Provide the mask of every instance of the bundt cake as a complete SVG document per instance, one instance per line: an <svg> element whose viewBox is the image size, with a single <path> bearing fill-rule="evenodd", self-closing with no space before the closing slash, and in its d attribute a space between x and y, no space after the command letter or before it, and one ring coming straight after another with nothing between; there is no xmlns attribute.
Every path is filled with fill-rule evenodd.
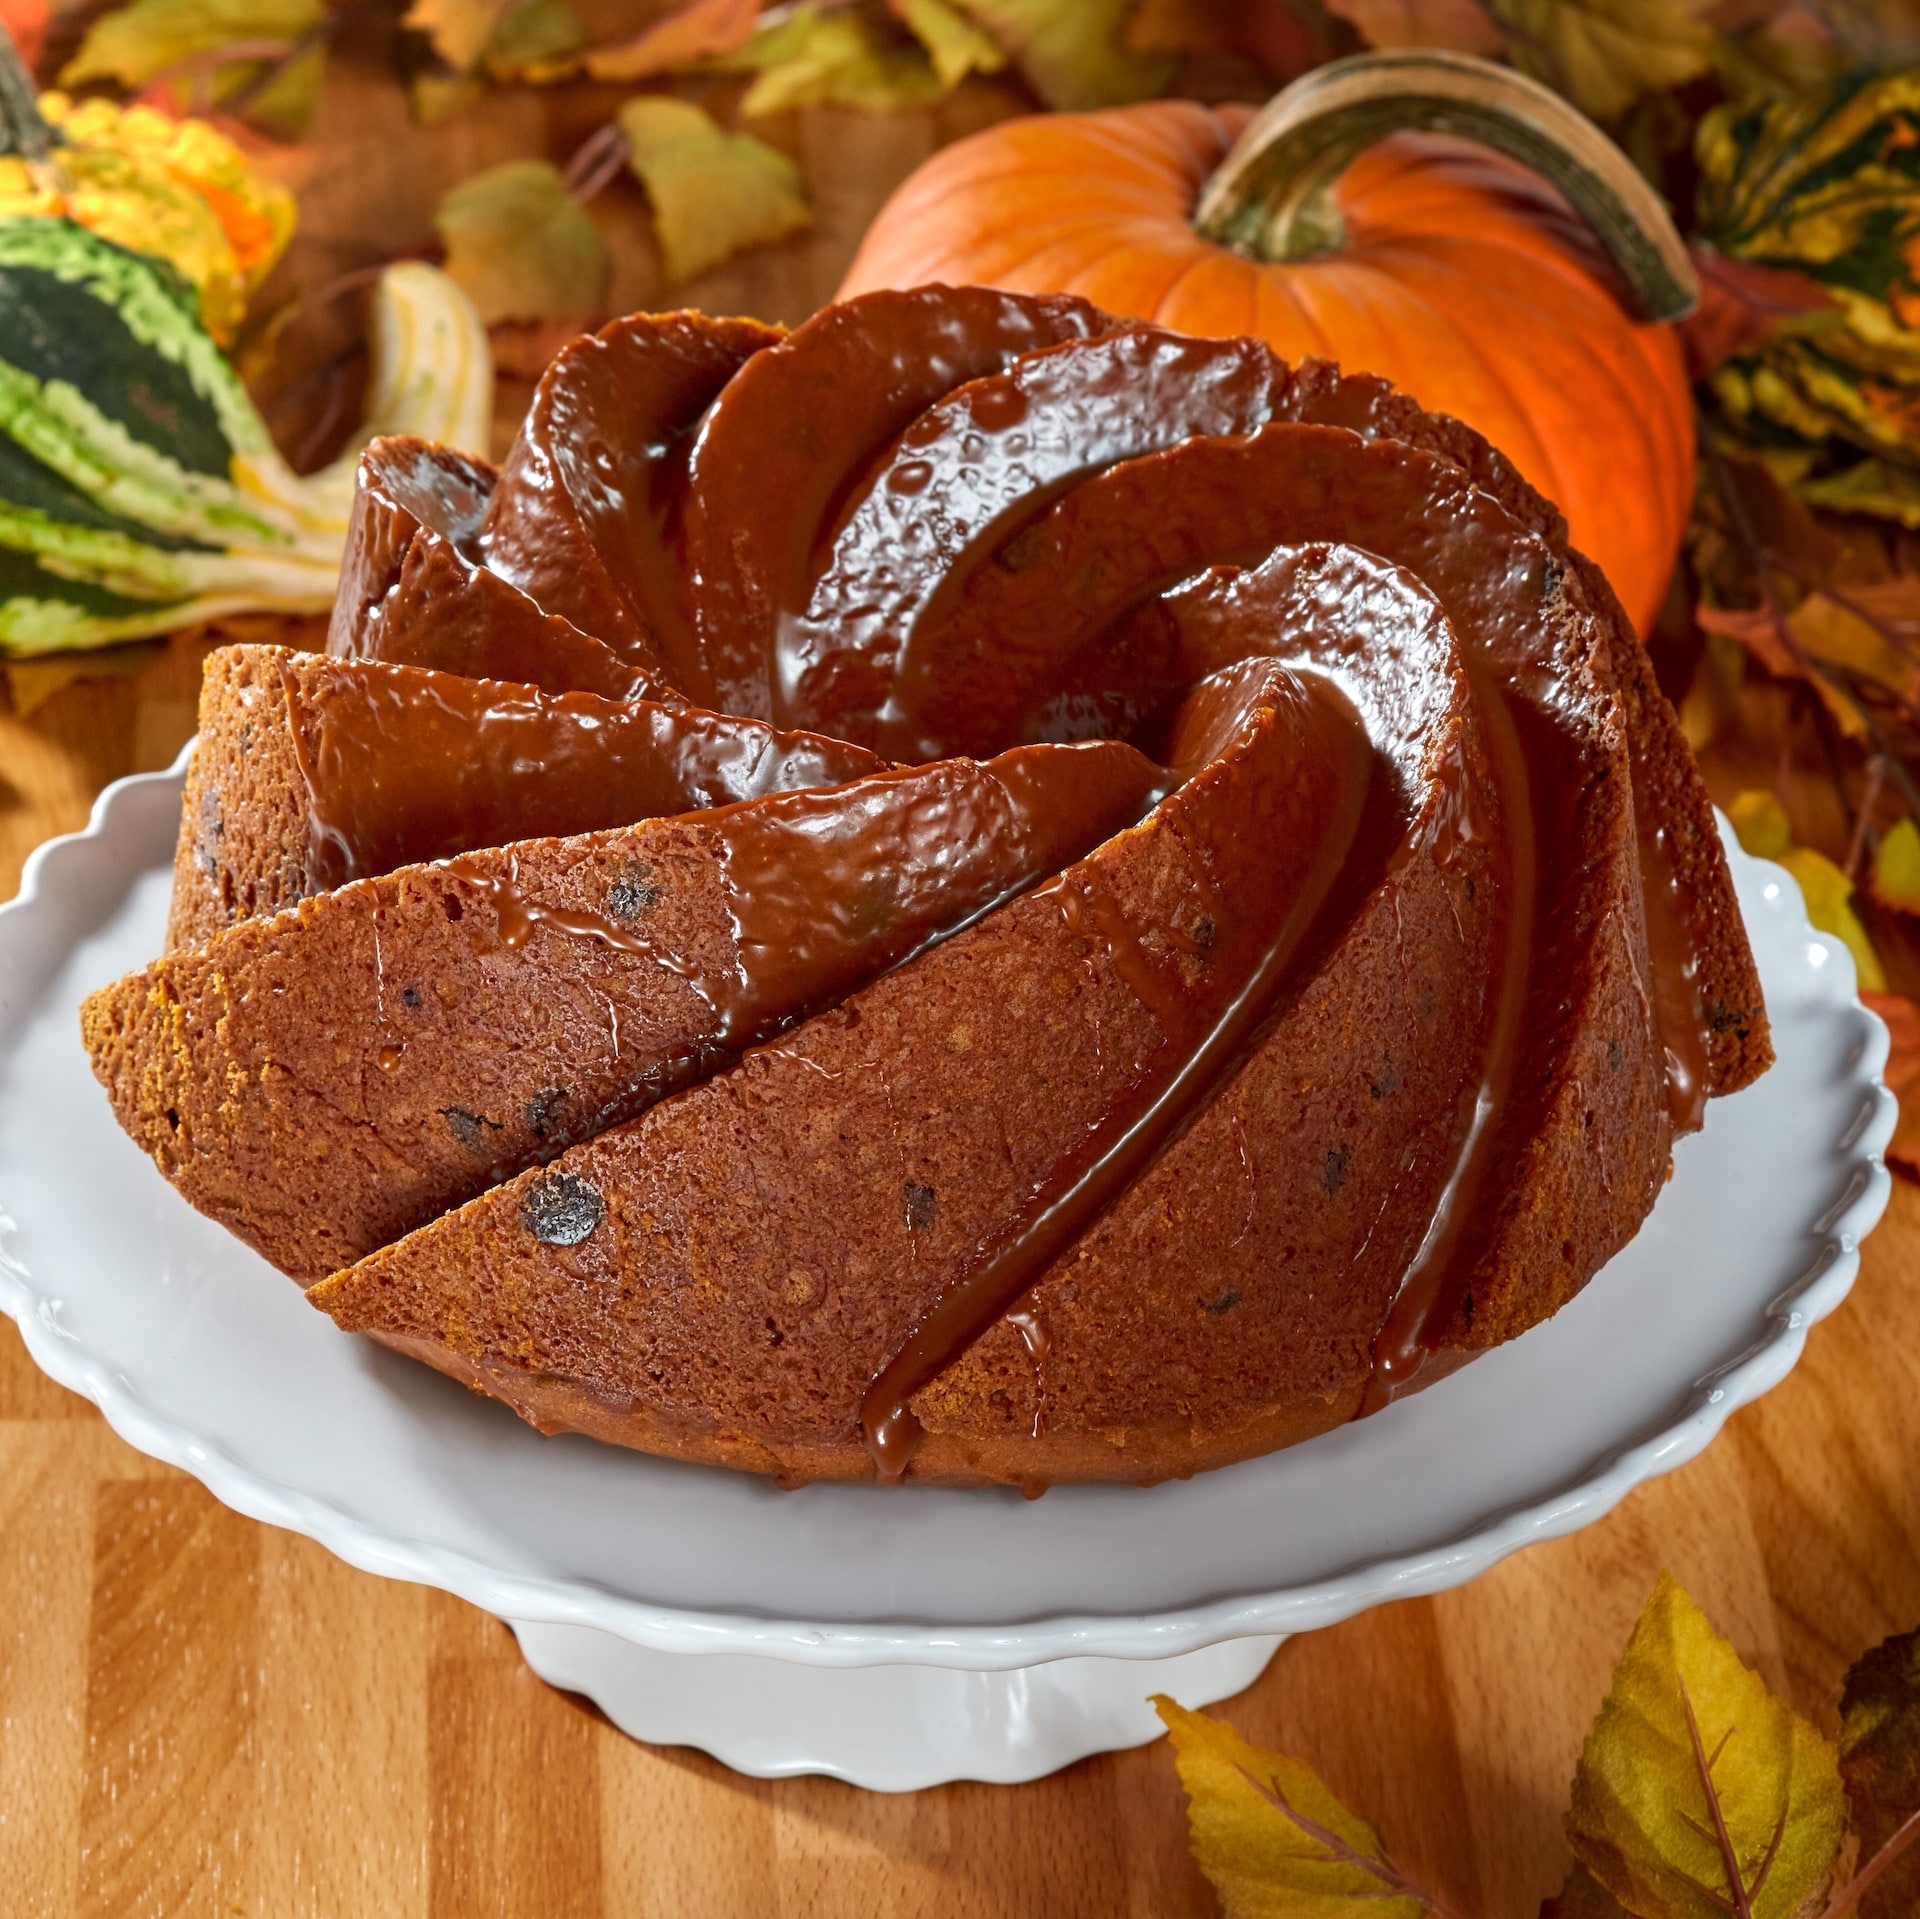
<svg viewBox="0 0 1920 1919"><path fill-rule="evenodd" d="M1478 436L1362 376L1114 319L1077 300L933 287L833 306L790 334L691 314L630 317L561 352L501 470L413 441L368 450L327 655L230 647L208 661L165 956L86 1002L84 1037L121 1122L190 1201L254 1244L335 1319L505 1401L538 1427L779 1476L980 1482L1153 1481L1246 1458L1364 1413L1552 1314L1637 1230L1708 1097L1749 1083L1771 1060L1760 991L1703 788L1636 635L1554 511Z"/></svg>

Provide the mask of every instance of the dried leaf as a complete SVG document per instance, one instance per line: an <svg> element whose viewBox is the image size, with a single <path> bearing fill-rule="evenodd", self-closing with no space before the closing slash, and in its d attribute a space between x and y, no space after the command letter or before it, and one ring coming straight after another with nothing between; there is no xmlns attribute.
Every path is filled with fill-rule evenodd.
<svg viewBox="0 0 1920 1919"><path fill-rule="evenodd" d="M130 87L142 87L156 76L186 62L216 55L224 48L241 43L294 42L324 19L323 0L134 0L132 4L100 17L89 29L76 54L61 72L63 86L112 79Z"/></svg>
<svg viewBox="0 0 1920 1919"><path fill-rule="evenodd" d="M1802 273L1724 258L1703 241L1688 248L1701 285L1701 303L1678 324L1691 376L1700 381L1730 359L1757 350L1784 324L1823 309L1837 310L1837 303L1823 287Z"/></svg>
<svg viewBox="0 0 1920 1919"><path fill-rule="evenodd" d="M458 72L466 72L477 66L489 47L500 17L511 0L413 0L401 24L426 36L439 57Z"/></svg>
<svg viewBox="0 0 1920 1919"><path fill-rule="evenodd" d="M1854 1663L1846 1675L1841 1702L1840 1766L1864 1864L1920 1806L1920 1630L1888 1639ZM1920 1906L1920 1851L1917 1847L1896 1860L1860 1899L1859 1919L1908 1919ZM1920 1091L1920 1013L1904 998L1898 1001L1907 1031L1895 1037L1895 1054L1904 1051L1905 1087L1895 1087L1902 1095L1902 1131L1908 1131L1908 1099ZM1906 1171L1916 1171L1912 1138L1908 1139ZM1920 1134L1920 1109L1915 1109L1912 1130ZM1888 1077L1893 1084L1895 1070L1890 1059Z"/></svg>
<svg viewBox="0 0 1920 1919"><path fill-rule="evenodd" d="M1126 24L1124 46L1137 53L1240 58L1276 77L1293 77L1331 57L1324 21L1315 21L1288 5L1247 6L1236 0L1142 0ZM1339 6L1328 6L1328 14L1340 12Z"/></svg>
<svg viewBox="0 0 1920 1919"><path fill-rule="evenodd" d="M1754 788L1737 794L1726 810L1742 846L1753 856L1774 860L1791 874L1801 891L1811 925L1841 941L1853 956L1859 986L1864 991L1884 991L1887 983L1882 964L1852 904L1854 888L1841 867L1815 849L1795 845L1785 811L1775 794Z"/></svg>
<svg viewBox="0 0 1920 1919"><path fill-rule="evenodd" d="M1328 11L1350 21L1373 48L1437 48L1494 57L1500 54L1506 38L1486 9L1475 0L1327 0Z"/></svg>
<svg viewBox="0 0 1920 1919"><path fill-rule="evenodd" d="M1812 1726L1790 1711L1738 1657L1672 1577L1663 1573L1629 1643L1578 1763L1566 1831L1576 1856L1623 1905L1655 1919L1724 1919L1737 1870L1754 1919L1795 1919L1827 1886L1843 1839L1844 1805L1835 1750Z"/></svg>
<svg viewBox="0 0 1920 1919"><path fill-rule="evenodd" d="M1490 13L1510 32L1509 53L1514 65L1555 87L1591 116L1602 121L1618 117L1643 96L1676 86L1710 70L1715 38L1683 0L1487 0Z"/></svg>
<svg viewBox="0 0 1920 1919"><path fill-rule="evenodd" d="M950 88L971 72L995 72L1006 66L1007 55L997 42L976 27L944 0L887 0L891 11L906 25L923 46L939 79Z"/></svg>
<svg viewBox="0 0 1920 1919"><path fill-rule="evenodd" d="M750 135L725 131L697 105L664 95L644 95L627 102L617 117L628 142L630 163L649 194L668 276L675 281L691 278L741 248L772 241L808 225L810 217L798 168L784 155Z"/></svg>
<svg viewBox="0 0 1920 1919"><path fill-rule="evenodd" d="M1862 1001L1888 1024L1891 1046L1883 1078L1899 1103L1897 1127L1885 1153L1890 1169L1920 1181L1920 1009L1906 995L1862 990ZM1849 1755L1851 1717L1843 1696L1842 1771L1854 1809L1855 1820L1865 1833L1870 1822L1862 1815L1858 1795L1868 1789ZM1912 1738L1910 1703L1902 1707L1898 1778L1908 1780L1913 1757L1905 1742ZM1912 1912L1920 1900L1910 1895L1905 1904L1884 1907L1884 1919L1897 1919ZM1875 1781L1869 1790L1894 1802L1893 1787ZM1866 1908L1869 1919L1882 1919L1870 1902ZM1862 1763L1870 1768L1877 1762L1871 1752ZM1853 1692L1854 1680L1850 1672L1847 1692ZM1871 1829L1881 1830L1877 1819Z"/></svg>
<svg viewBox="0 0 1920 1919"><path fill-rule="evenodd" d="M567 0L515 0L500 16L484 59L489 71L506 78L534 68L549 67L572 56L584 46L587 34Z"/></svg>
<svg viewBox="0 0 1920 1919"><path fill-rule="evenodd" d="M832 104L879 110L923 104L948 91L919 43L903 31L855 12L824 12L805 0L791 15L755 32L743 46L713 62L718 69L755 71L759 75L740 105L741 115L751 118L811 105Z"/></svg>
<svg viewBox="0 0 1920 1919"><path fill-rule="evenodd" d="M625 41L589 49L575 59L532 66L529 77L539 80L554 79L579 66L595 79L623 84L646 79L741 47L754 32L759 10L758 0L692 0Z"/></svg>
<svg viewBox="0 0 1920 1919"><path fill-rule="evenodd" d="M1387 1864L1378 1832L1340 1803L1306 1764L1247 1744L1226 1724L1157 1695L1153 1702L1168 1730L1189 1802L1190 1836L1195 1858L1216 1889L1228 1919L1418 1919L1428 1903L1412 1893Z"/></svg>
<svg viewBox="0 0 1920 1919"><path fill-rule="evenodd" d="M1122 37L1135 0L956 0L959 7L1009 53L1026 81L1050 108L1081 110L1139 100L1160 91L1172 76L1173 63L1164 57L1132 51Z"/></svg>
<svg viewBox="0 0 1920 1919"><path fill-rule="evenodd" d="M1585 1867L1577 1862L1570 1869L1568 1877L1559 1894L1542 1902L1539 1919L1633 1919L1633 1917Z"/></svg>
<svg viewBox="0 0 1920 1919"><path fill-rule="evenodd" d="M1893 911L1909 914L1920 914L1920 831L1910 817L1901 820L1883 836L1877 849L1868 881L1869 890L1876 903Z"/></svg>
<svg viewBox="0 0 1920 1919"><path fill-rule="evenodd" d="M585 317L599 313L606 296L611 270L606 244L584 210L567 195L559 170L542 160L504 163L475 175L446 193L435 212L435 223L446 249L445 269L471 297L484 322L512 319Z"/></svg>
<svg viewBox="0 0 1920 1919"><path fill-rule="evenodd" d="M1909 697L1915 671L1914 656L1898 647L1877 625L1855 609L1860 603L1851 590L1846 604L1825 593L1811 593L1789 617L1789 624L1799 645L1813 658L1836 665L1903 698Z"/></svg>

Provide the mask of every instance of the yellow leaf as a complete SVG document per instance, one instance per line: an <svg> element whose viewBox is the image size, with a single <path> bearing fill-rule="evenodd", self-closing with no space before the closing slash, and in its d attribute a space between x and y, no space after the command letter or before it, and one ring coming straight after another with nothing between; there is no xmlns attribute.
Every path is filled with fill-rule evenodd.
<svg viewBox="0 0 1920 1919"><path fill-rule="evenodd" d="M710 56L728 53L743 45L753 32L758 16L758 0L696 0L651 23L641 32L625 41L589 50L577 61L593 79L623 83L646 79ZM562 65L535 68L533 77L543 80L558 77Z"/></svg>
<svg viewBox="0 0 1920 1919"><path fill-rule="evenodd" d="M1843 942L1854 958L1859 987L1864 991L1884 991L1886 984L1885 970L1852 903L1854 888L1839 865L1816 850L1794 845L1785 810L1775 795L1757 788L1737 794L1726 810L1744 849L1753 856L1774 860L1791 874L1801 890L1810 924Z"/></svg>
<svg viewBox="0 0 1920 1919"><path fill-rule="evenodd" d="M1123 34L1137 0L957 0L958 7L1013 58L1024 78L1050 108L1080 110L1139 100L1161 91L1173 74L1175 64L1162 56L1135 52L1124 43Z"/></svg>
<svg viewBox="0 0 1920 1919"><path fill-rule="evenodd" d="M786 156L752 136L723 130L697 105L664 95L643 95L626 103L617 118L629 145L630 164L647 189L669 278L676 281L693 277L740 248L774 240L811 222L798 169Z"/></svg>
<svg viewBox="0 0 1920 1919"><path fill-rule="evenodd" d="M1737 794L1726 810L1743 849L1755 857L1777 860L1790 850L1792 843L1791 826L1784 808L1776 795L1763 789L1748 789Z"/></svg>
<svg viewBox="0 0 1920 1919"><path fill-rule="evenodd" d="M1617 118L1642 97L1678 85L1709 71L1715 38L1683 0L1488 0L1489 11L1512 32L1508 50L1514 64L1564 93L1587 114L1602 121Z"/></svg>
<svg viewBox="0 0 1920 1919"><path fill-rule="evenodd" d="M1478 0L1327 0L1328 11L1350 21L1374 49L1438 48L1496 57L1505 43L1502 32Z"/></svg>
<svg viewBox="0 0 1920 1919"><path fill-rule="evenodd" d="M917 40L859 12L822 12L808 0L789 16L757 31L743 46L713 62L721 70L753 70L759 75L740 105L743 117L753 118L810 105L836 104L872 110L924 104L948 91Z"/></svg>
<svg viewBox="0 0 1920 1919"><path fill-rule="evenodd" d="M1920 1007L1903 994L1863 991L1862 1001L1888 1025L1891 1046L1883 1078L1899 1104L1897 1128L1885 1151L1888 1168L1920 1181ZM1856 1824L1870 1826L1861 1811L1854 1773L1847 1758L1850 1742L1847 1701L1843 1699L1842 1769L1855 1805ZM1865 1919L1882 1919L1870 1911ZM1894 1908L1883 1919L1894 1919Z"/></svg>
<svg viewBox="0 0 1920 1919"><path fill-rule="evenodd" d="M1860 1841L1860 1862L1864 1866L1920 1806L1920 1630L1889 1639L1856 1661L1846 1675L1841 1703L1840 1767ZM1920 1906L1920 1849L1909 1849L1877 1880L1860 1903L1860 1919L1900 1919ZM1905 1003L1910 1020L1915 1018L1910 1001Z"/></svg>
<svg viewBox="0 0 1920 1919"><path fill-rule="evenodd" d="M476 67L492 41L496 25L510 0L413 0L401 24L426 36L441 59L462 73Z"/></svg>
<svg viewBox="0 0 1920 1919"><path fill-rule="evenodd" d="M114 80L137 88L169 69L240 42L293 42L323 20L325 10L321 0L136 0L96 20L60 76L68 87L92 80Z"/></svg>
<svg viewBox="0 0 1920 1919"><path fill-rule="evenodd" d="M1811 657L1845 668L1898 694L1904 694L1915 672L1911 659L1862 614L1822 593L1815 592L1789 618L1796 639Z"/></svg>
<svg viewBox="0 0 1920 1919"><path fill-rule="evenodd" d="M486 324L507 319L582 318L598 314L604 302L611 271L606 244L583 209L568 196L557 168L543 161L509 162L478 173L444 195L436 211L435 223L446 249L446 271L466 291Z"/></svg>
<svg viewBox="0 0 1920 1919"><path fill-rule="evenodd" d="M1006 66L1006 53L993 39L974 26L944 0L889 0L890 9L907 25L925 49L941 82L953 87L970 72L995 72Z"/></svg>
<svg viewBox="0 0 1920 1919"><path fill-rule="evenodd" d="M1386 1863L1381 1838L1368 1823L1344 1807L1305 1764L1245 1743L1226 1723L1185 1709L1162 1695L1152 1701L1168 1728L1182 1782L1188 1794L1191 1844L1197 1861L1220 1897L1228 1919L1420 1919L1428 1903L1412 1893ZM1325 1835L1320 1838L1276 1802L1282 1802Z"/></svg>
<svg viewBox="0 0 1920 1919"><path fill-rule="evenodd" d="M1920 915L1920 832L1911 818L1899 821L1881 840L1874 859L1869 885L1876 902L1895 911Z"/></svg>
<svg viewBox="0 0 1920 1919"><path fill-rule="evenodd" d="M1920 470L1896 465L1883 459L1865 458L1834 473L1798 482L1793 491L1808 504L1840 512L1859 513L1894 521L1910 529L1920 530Z"/></svg>
<svg viewBox="0 0 1920 1919"><path fill-rule="evenodd" d="M1795 1919L1825 1890L1841 1847L1845 1810L1834 1747L1769 1691L1670 1576L1663 1573L1615 1672L1611 1688L1585 1744L1575 1776L1566 1834L1577 1858L1629 1910L1663 1919L1722 1919L1734 1894L1729 1874L1737 1870L1754 1919ZM1723 1824L1734 1858L1730 1865L1714 1833Z"/></svg>
<svg viewBox="0 0 1920 1919"><path fill-rule="evenodd" d="M515 0L501 14L484 57L489 70L504 77L567 60L585 46L585 30L566 0Z"/></svg>

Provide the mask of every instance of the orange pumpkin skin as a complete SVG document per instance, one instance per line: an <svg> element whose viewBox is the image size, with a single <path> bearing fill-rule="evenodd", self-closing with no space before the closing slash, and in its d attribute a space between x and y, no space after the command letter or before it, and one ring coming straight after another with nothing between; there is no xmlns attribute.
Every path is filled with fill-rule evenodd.
<svg viewBox="0 0 1920 1919"><path fill-rule="evenodd" d="M1052 114L1005 122L939 151L902 185L875 220L837 296L938 281L1079 294L1106 309L1198 335L1259 335L1290 361L1316 355L1383 376L1427 408L1459 417L1500 448L1566 516L1574 544L1599 563L1642 632L1650 627L1671 573L1692 499L1695 451L1690 387L1674 330L1629 319L1597 244L1560 194L1538 176L1483 148L1435 135L1400 133L1359 156L1334 189L1346 236L1338 249L1305 260L1264 264L1198 237L1189 222L1200 192L1251 112L1166 100L1091 114Z"/></svg>

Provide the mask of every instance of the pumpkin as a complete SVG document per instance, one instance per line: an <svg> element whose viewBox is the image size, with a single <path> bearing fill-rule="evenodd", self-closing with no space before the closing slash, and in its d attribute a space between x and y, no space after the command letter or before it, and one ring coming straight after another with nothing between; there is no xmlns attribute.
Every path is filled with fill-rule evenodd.
<svg viewBox="0 0 1920 1919"><path fill-rule="evenodd" d="M1597 561L1644 632L1661 603L1692 502L1694 443L1690 382L1670 319L1691 307L1698 285L1665 208L1616 147L1557 95L1520 75L1469 56L1411 51L1360 56L1310 72L1258 112L1175 101L1006 121L936 153L893 195L872 226L837 296L938 281L1079 294L1110 310L1200 335L1258 334L1290 360L1319 355L1384 377L1429 409L1456 415L1487 437L1566 515L1574 544Z"/></svg>
<svg viewBox="0 0 1920 1919"><path fill-rule="evenodd" d="M412 433L469 447L485 445L493 386L487 337L466 297L442 271L418 261L389 266L374 293L367 413L360 442L323 471L299 477L282 460L239 378L202 325L194 286L168 262L126 250L69 218L27 216L0 219L0 618L0 656L102 646L242 609L318 613L332 604L354 496L358 449L372 433Z"/></svg>

